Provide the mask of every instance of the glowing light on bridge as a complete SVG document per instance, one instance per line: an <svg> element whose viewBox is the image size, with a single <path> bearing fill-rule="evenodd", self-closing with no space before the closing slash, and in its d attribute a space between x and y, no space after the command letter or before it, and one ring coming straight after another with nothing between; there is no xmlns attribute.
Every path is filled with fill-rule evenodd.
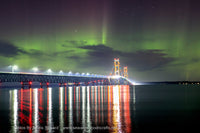
<svg viewBox="0 0 200 133"><path fill-rule="evenodd" d="M84 77L89 78L87 77L98 78L108 78L110 83L111 78L118 81L114 83L123 83L122 79L123 79L125 84L132 83L130 84L135 85L135 82L130 81L128 78L128 66L124 67L124 73L121 72L120 61L119 63L119 58L115 58L114 61L114 68L115 68L110 75L103 75L91 73L91 74L88 72L72 73L72 71L66 72L66 73L61 70L58 72L54 72L49 68L48 70L38 73L39 69L37 67L33 67L31 70L33 71L31 73L29 69L29 72L22 72L20 69L20 72L14 74L29 74L29 76L34 75L39 75L56 76L71 76L80 77ZM18 66L16 65L8 66L12 68L12 72L13 74L18 68ZM0 74L3 73L7 74L12 73L10 72L0 72ZM30 87L32 83L30 81L29 83ZM99 79L98 82L99 83L101 83ZM19 81L22 83L23 83L23 81ZM1 78L0 80L2 80ZM30 80L29 78L28 80Z"/></svg>
<svg viewBox="0 0 200 133"><path fill-rule="evenodd" d="M57 75L68 76L66 75L71 76L75 76L90 77L102 77L106 78L109 77L105 75L91 74L89 72L85 73L86 72L78 73L80 72L74 73L72 73L72 71L67 72L69 73L65 73L61 70L57 73L54 72L50 69L48 69L48 70L44 72L38 73L39 69L36 67L34 67L30 70L32 70L32 73L30 72L20 72L20 74L36 74L37 73L39 75L55 75L59 76ZM12 73L14 73L18 68L18 66L16 65L10 66L12 65L8 66L12 68ZM11 73L9 72L0 72L3 73Z"/></svg>
<svg viewBox="0 0 200 133"><path fill-rule="evenodd" d="M12 73L14 73L14 71L18 69L18 66L16 65L12 65L10 66L11 68Z"/></svg>
<svg viewBox="0 0 200 133"><path fill-rule="evenodd" d="M69 70L68 75L72 75L72 71L70 71Z"/></svg>
<svg viewBox="0 0 200 133"><path fill-rule="evenodd" d="M131 79L125 78L127 81L133 85L136 85L136 82L129 80Z"/></svg>
<svg viewBox="0 0 200 133"><path fill-rule="evenodd" d="M122 72L120 63L119 58L114 58L114 64L111 74L110 72L110 76L112 76L112 78L120 78L116 76L119 76L123 77L127 79L128 79L128 66L124 66L123 68L123 72Z"/></svg>
<svg viewBox="0 0 200 133"><path fill-rule="evenodd" d="M33 70L33 72L35 73L39 70L37 69L39 68L35 67L31 69Z"/></svg>
<svg viewBox="0 0 200 133"><path fill-rule="evenodd" d="M59 75L63 75L63 71L61 69L59 72Z"/></svg>
<svg viewBox="0 0 200 133"><path fill-rule="evenodd" d="M117 79L121 77L122 76L116 75L115 76L111 76L111 78Z"/></svg>
<svg viewBox="0 0 200 133"><path fill-rule="evenodd" d="M52 74L52 70L50 69L48 69L47 72L48 74Z"/></svg>
<svg viewBox="0 0 200 133"><path fill-rule="evenodd" d="M77 72L75 75L78 76L81 74Z"/></svg>
<svg viewBox="0 0 200 133"><path fill-rule="evenodd" d="M128 78L128 67L126 67L128 66L124 67L124 71L123 76L126 78Z"/></svg>
<svg viewBox="0 0 200 133"><path fill-rule="evenodd" d="M120 65L119 58L115 59L117 58L114 58L114 75L118 75L119 77L120 73Z"/></svg>
<svg viewBox="0 0 200 133"><path fill-rule="evenodd" d="M89 76L91 74L88 73L85 75Z"/></svg>

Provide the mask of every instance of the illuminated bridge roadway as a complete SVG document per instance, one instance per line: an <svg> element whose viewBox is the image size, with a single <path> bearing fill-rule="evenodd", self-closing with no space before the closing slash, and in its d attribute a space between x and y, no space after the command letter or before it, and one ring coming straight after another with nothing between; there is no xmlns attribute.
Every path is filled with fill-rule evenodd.
<svg viewBox="0 0 200 133"><path fill-rule="evenodd" d="M60 85L58 86L77 85L119 85L117 84L124 85L131 85L132 83L127 79L121 76L99 76L87 75L83 76L69 75L53 75L34 73L12 73L0 72L0 83L9 82L14 82L21 83L21 86L24 87L25 85L31 87L32 83L38 83L39 86L39 83L41 87L45 86L49 87L48 86L53 83L57 83Z"/></svg>

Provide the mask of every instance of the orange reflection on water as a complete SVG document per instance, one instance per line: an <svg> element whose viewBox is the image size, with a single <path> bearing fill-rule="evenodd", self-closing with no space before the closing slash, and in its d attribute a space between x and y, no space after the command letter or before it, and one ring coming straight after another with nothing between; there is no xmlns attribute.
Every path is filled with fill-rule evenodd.
<svg viewBox="0 0 200 133"><path fill-rule="evenodd" d="M123 99L122 103L124 104L121 104L120 108L121 108L123 112L122 115L123 113L122 118L123 120L122 121L126 128L123 130L126 132L131 132L131 123L130 108L130 90L129 86L127 86L123 85L121 90L122 91L121 95L122 94Z"/></svg>
<svg viewBox="0 0 200 133"><path fill-rule="evenodd" d="M114 129L110 129L110 132L131 132L131 127L130 110L130 93L130 89L128 85L120 85L122 86L117 86L109 87L108 90L109 97L108 100L108 118L109 126Z"/></svg>

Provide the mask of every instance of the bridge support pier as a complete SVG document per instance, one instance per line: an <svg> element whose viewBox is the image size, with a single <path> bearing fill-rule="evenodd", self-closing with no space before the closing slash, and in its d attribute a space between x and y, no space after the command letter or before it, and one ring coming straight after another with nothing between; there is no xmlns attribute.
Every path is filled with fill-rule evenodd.
<svg viewBox="0 0 200 133"><path fill-rule="evenodd" d="M66 87L67 85L67 83L59 83L59 87L63 86Z"/></svg>
<svg viewBox="0 0 200 133"><path fill-rule="evenodd" d="M49 82L43 83L41 81L40 86L42 89L44 85L45 86L48 88L49 86Z"/></svg>
<svg viewBox="0 0 200 133"><path fill-rule="evenodd" d="M32 82L33 81L25 81L23 82L22 80L21 84L21 88L24 88L26 84L29 88L31 88Z"/></svg>
<svg viewBox="0 0 200 133"><path fill-rule="evenodd" d="M75 87L76 86L79 86L80 84L80 82L74 82Z"/></svg>
<svg viewBox="0 0 200 133"><path fill-rule="evenodd" d="M89 82L84 82L84 85L87 86L89 85Z"/></svg>

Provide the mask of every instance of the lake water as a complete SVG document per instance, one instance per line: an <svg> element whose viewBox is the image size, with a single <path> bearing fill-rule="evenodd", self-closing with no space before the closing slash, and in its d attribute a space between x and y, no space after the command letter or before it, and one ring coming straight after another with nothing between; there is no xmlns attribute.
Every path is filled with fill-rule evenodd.
<svg viewBox="0 0 200 133"><path fill-rule="evenodd" d="M147 132L161 133L166 132L198 132L200 127L200 85L141 85L135 86L121 85L119 86L75 86L63 87L41 88L22 89L16 88L0 89L0 132L78 132L134 132L138 133Z"/></svg>

